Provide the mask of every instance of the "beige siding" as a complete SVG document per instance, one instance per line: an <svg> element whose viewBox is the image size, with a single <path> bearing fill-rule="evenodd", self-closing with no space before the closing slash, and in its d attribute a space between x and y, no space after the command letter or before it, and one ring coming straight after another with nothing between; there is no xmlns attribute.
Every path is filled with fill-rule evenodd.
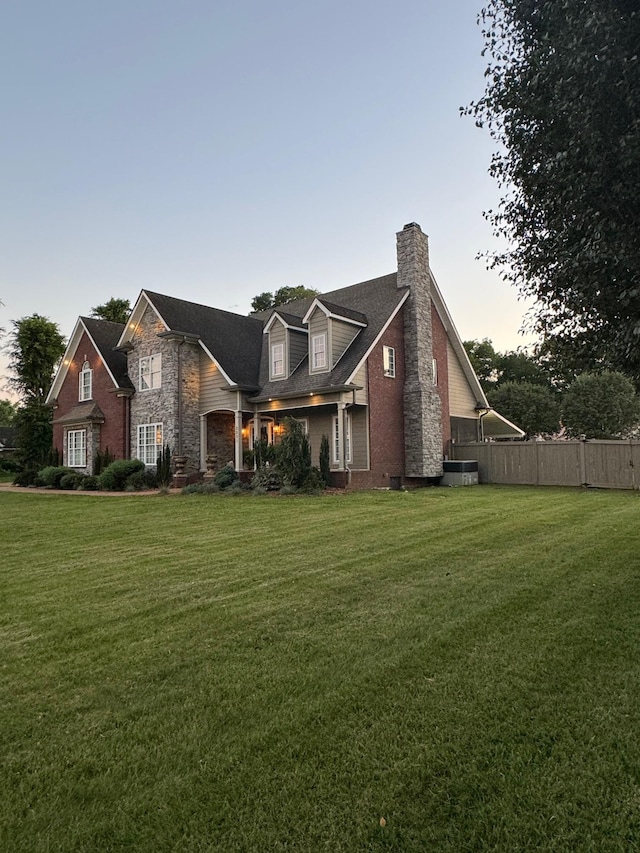
<svg viewBox="0 0 640 853"><path fill-rule="evenodd" d="M357 390L355 397L355 402L360 405L366 405L368 402L368 389L367 368L365 363L355 375L352 383L358 386L362 386L362 390Z"/></svg>
<svg viewBox="0 0 640 853"><path fill-rule="evenodd" d="M279 320L275 320L270 329L268 334L269 342L268 352L269 362L269 371L270 379L284 379L288 377L287 364L287 334L286 329ZM284 364L285 374L277 377L271 376L272 362L271 356L272 346L278 344L284 344Z"/></svg>
<svg viewBox="0 0 640 853"><path fill-rule="evenodd" d="M312 353L313 337L324 333L327 337L327 348L329 347L328 322L327 316L318 308L316 308L309 320L308 352L309 354L309 370L312 371ZM329 363L331 356L331 352L327 351L327 366L324 370L313 371L317 373L326 372L330 369Z"/></svg>
<svg viewBox="0 0 640 853"><path fill-rule="evenodd" d="M332 417L329 412L318 413L309 411L309 432L308 436L311 447L312 455L312 465L319 466L319 454L322 437L324 434L331 442Z"/></svg>
<svg viewBox="0 0 640 853"><path fill-rule="evenodd" d="M477 418L475 408L477 401L464 373L459 360L451 344L447 342L448 373L449 387L449 405L451 417L464 417Z"/></svg>
<svg viewBox="0 0 640 853"><path fill-rule="evenodd" d="M361 328L332 318L330 328L332 368L338 361L360 330Z"/></svg>
<svg viewBox="0 0 640 853"><path fill-rule="evenodd" d="M368 439L368 424L367 409L359 409L351 409L352 432L351 436L352 450L352 460L348 466L354 470L369 470Z"/></svg>
<svg viewBox="0 0 640 853"><path fill-rule="evenodd" d="M304 358L307 354L308 348L308 336L306 333L289 330L289 372L292 373Z"/></svg>
<svg viewBox="0 0 640 853"><path fill-rule="evenodd" d="M200 355L200 412L203 414L211 411L223 409L235 409L236 403L236 393L222 390L227 384L219 370L206 353L201 350Z"/></svg>

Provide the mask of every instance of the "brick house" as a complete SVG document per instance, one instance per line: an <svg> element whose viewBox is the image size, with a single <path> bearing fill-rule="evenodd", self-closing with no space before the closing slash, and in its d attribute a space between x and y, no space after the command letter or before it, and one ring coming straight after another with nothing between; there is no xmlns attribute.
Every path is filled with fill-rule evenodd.
<svg viewBox="0 0 640 853"><path fill-rule="evenodd" d="M89 471L96 450L108 446L118 456L135 456L154 466L159 448L168 443L174 455L185 457L188 474L218 468L230 462L240 472L247 454L259 438L278 444L285 416L294 417L304 424L317 465L321 437L328 436L334 482L363 488L397 483L416 484L438 478L451 442L492 435L519 437L523 432L490 409L431 272L427 237L414 222L397 234L398 272L247 317L143 290L126 325L97 334L97 321L79 320L49 396L49 404L57 406L54 419L55 443L65 453L65 463ZM86 370L95 370L93 398L85 393Z"/></svg>

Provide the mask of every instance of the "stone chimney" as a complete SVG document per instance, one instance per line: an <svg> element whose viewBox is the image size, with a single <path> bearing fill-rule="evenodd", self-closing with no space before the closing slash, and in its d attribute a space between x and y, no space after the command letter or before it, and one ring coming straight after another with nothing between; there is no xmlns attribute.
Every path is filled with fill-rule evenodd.
<svg viewBox="0 0 640 853"><path fill-rule="evenodd" d="M405 476L410 477L429 478L442 476L443 445L440 396L433 382L433 357L431 287L428 238L417 223L408 223L397 235L397 258L398 262L397 285L400 289L409 288L410 294L404 306L404 344L405 366L404 409L405 457Z"/></svg>

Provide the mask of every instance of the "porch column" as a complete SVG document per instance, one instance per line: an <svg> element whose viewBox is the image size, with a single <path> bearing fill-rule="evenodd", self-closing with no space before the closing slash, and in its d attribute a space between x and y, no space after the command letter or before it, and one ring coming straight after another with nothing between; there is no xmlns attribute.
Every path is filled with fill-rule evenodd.
<svg viewBox="0 0 640 853"><path fill-rule="evenodd" d="M206 471L207 441L207 415L200 415L200 471Z"/></svg>
<svg viewBox="0 0 640 853"><path fill-rule="evenodd" d="M254 448L260 440L261 436L261 419L260 415L257 404L254 408L253 429L253 444Z"/></svg>
<svg viewBox="0 0 640 853"><path fill-rule="evenodd" d="M242 427L242 411L236 409L235 416L235 470L239 472L243 469Z"/></svg>

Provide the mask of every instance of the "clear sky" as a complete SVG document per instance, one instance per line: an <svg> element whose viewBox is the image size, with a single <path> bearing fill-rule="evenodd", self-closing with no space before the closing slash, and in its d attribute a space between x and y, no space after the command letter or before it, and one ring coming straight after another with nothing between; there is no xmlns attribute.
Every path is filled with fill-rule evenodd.
<svg viewBox="0 0 640 853"><path fill-rule="evenodd" d="M36 312L52 318L68 337L78 316L114 296L134 301L142 287L245 314L254 294L299 283L325 292L395 270L395 232L415 220L430 237L431 265L462 338L491 338L498 349L514 348L527 340L518 334L525 308L514 290L475 257L496 244L481 212L496 205L499 190L487 172L493 145L487 134L459 115L459 107L483 94L485 61L476 17L483 0L327 0L312 3L305 0L24 0L4 4L0 16L0 300L0 325Z"/></svg>

